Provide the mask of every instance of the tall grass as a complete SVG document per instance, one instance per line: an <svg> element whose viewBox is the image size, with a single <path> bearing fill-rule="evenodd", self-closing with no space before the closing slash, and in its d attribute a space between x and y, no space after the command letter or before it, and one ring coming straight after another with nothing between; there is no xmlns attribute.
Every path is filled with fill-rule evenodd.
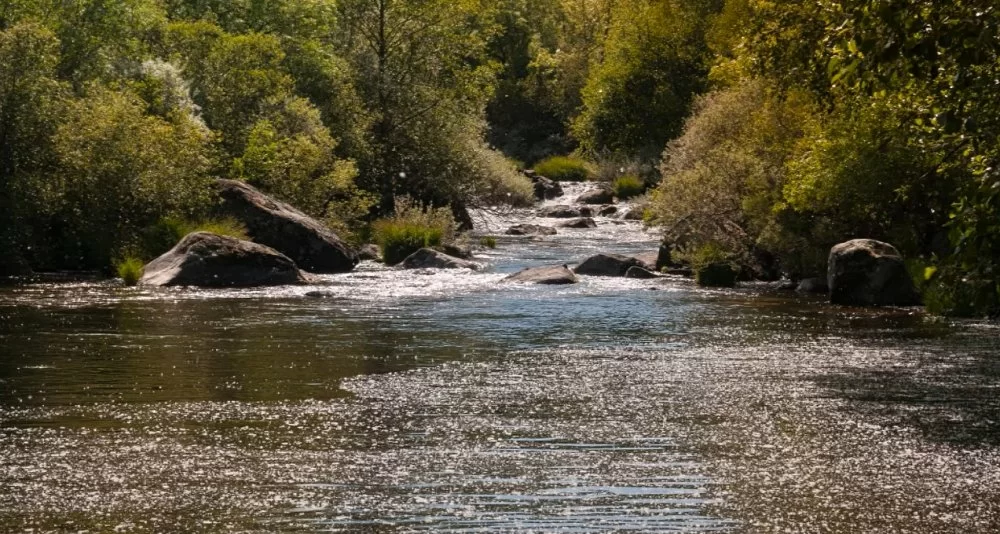
<svg viewBox="0 0 1000 534"><path fill-rule="evenodd" d="M456 224L448 208L427 208L405 197L396 200L396 213L393 217L376 221L372 227L372 235L375 242L381 247L385 263L389 265L397 264L419 249L438 246L454 238Z"/></svg>
<svg viewBox="0 0 1000 534"><path fill-rule="evenodd" d="M616 197L623 200L635 197L641 195L645 189L645 184L643 180L637 176L633 175L625 175L615 179L612 184L612 189Z"/></svg>
<svg viewBox="0 0 1000 534"><path fill-rule="evenodd" d="M567 156L553 156L542 161L536 164L534 169L537 174L557 181L586 181L591 177L592 173L588 164L583 159Z"/></svg>
<svg viewBox="0 0 1000 534"><path fill-rule="evenodd" d="M118 277L121 278L126 286L136 286L143 275L144 267L144 263L140 258L133 256L128 256L116 262L114 266Z"/></svg>

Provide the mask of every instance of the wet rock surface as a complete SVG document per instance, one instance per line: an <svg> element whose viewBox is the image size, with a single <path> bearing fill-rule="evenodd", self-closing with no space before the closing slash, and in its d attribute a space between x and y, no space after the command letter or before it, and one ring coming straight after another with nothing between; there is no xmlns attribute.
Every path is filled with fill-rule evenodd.
<svg viewBox="0 0 1000 534"><path fill-rule="evenodd" d="M251 242L204 232L197 232L184 237L173 249L146 265L141 283L150 286L240 287L256 287L307 283L312 279L299 270L292 260L271 248Z"/></svg>
<svg viewBox="0 0 1000 534"><path fill-rule="evenodd" d="M555 266L548 266L527 268L504 279L505 282L520 282L544 285L561 285L574 284L579 282L577 276L565 265L559 265Z"/></svg>
<svg viewBox="0 0 1000 534"><path fill-rule="evenodd" d="M433 249L423 248L404 259L400 265L406 269L470 269L474 270L480 267L478 264L460 258L454 257Z"/></svg>
<svg viewBox="0 0 1000 534"><path fill-rule="evenodd" d="M831 302L835 304L865 306L910 306L919 305L921 300L915 288L901 256L892 245L874 240L860 239L839 244L831 249L828 264L828 284Z"/></svg>

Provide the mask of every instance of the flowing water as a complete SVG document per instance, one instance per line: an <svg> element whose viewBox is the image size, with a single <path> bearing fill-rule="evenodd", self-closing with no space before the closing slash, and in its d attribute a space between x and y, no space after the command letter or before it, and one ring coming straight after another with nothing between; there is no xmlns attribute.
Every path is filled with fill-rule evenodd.
<svg viewBox="0 0 1000 534"><path fill-rule="evenodd" d="M699 290L683 279L636 280L585 278L575 286L543 287L500 283L504 276L525 266L576 262L598 251L654 252L657 239L637 224L601 217L599 227L542 238L500 238L497 250L479 252L483 272L403 272L367 263L351 274L325 277L325 286L233 291L125 289L109 281L42 283L0 289L0 532L996 532L1000 528L1000 328L993 324L949 322L909 309L868 310L833 307L818 299L785 295L754 287L723 291ZM486 217L494 233L526 214Z"/></svg>

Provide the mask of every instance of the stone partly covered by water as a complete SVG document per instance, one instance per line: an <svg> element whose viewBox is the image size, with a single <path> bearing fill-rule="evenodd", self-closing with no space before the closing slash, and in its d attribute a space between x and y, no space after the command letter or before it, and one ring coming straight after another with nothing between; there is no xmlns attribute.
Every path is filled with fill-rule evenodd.
<svg viewBox="0 0 1000 534"><path fill-rule="evenodd" d="M921 300L900 254L892 245L870 239L859 239L837 245L831 249L828 265L828 285L832 302L836 304L870 306L908 306L919 305Z"/></svg>
<svg viewBox="0 0 1000 534"><path fill-rule="evenodd" d="M583 261L575 268L575 272L580 275L615 277L624 277L630 268L635 267L643 267L645 264L636 258L617 254L599 254L590 257Z"/></svg>
<svg viewBox="0 0 1000 534"><path fill-rule="evenodd" d="M542 218L568 218L591 217L594 215L594 208L586 206L552 205L541 208L538 212L538 216Z"/></svg>
<svg viewBox="0 0 1000 534"><path fill-rule="evenodd" d="M558 228L583 229L592 229L597 227L596 221L590 217L582 217L569 220L558 224Z"/></svg>
<svg viewBox="0 0 1000 534"><path fill-rule="evenodd" d="M452 256L436 250L427 248L423 248L412 254L402 261L401 266L406 269L477 269L481 266L473 262Z"/></svg>
<svg viewBox="0 0 1000 534"><path fill-rule="evenodd" d="M352 271L359 261L357 253L326 226L289 205L269 197L245 183L232 180L218 180L217 185L222 202L218 209L220 215L231 217L244 224L254 241L273 248L290 257L301 268L313 273L339 273Z"/></svg>
<svg viewBox="0 0 1000 534"><path fill-rule="evenodd" d="M510 227L505 233L506 235L521 236L539 236L556 235L558 231L553 227L531 224L520 224Z"/></svg>
<svg viewBox="0 0 1000 534"><path fill-rule="evenodd" d="M226 236L221 236L205 232L197 232L184 237L174 248L145 266L141 284L153 286L240 287L270 286L306 283L310 281L306 274L300 271L292 260L271 248L254 243Z"/></svg>
<svg viewBox="0 0 1000 534"><path fill-rule="evenodd" d="M548 266L527 268L504 279L505 282L522 282L543 285L560 285L575 284L579 282L578 277L565 265L559 265L555 266Z"/></svg>
<svg viewBox="0 0 1000 534"><path fill-rule="evenodd" d="M614 194L610 187L606 185L601 185L593 190L583 194L578 197L577 202L581 204L592 205L604 205L614 203Z"/></svg>

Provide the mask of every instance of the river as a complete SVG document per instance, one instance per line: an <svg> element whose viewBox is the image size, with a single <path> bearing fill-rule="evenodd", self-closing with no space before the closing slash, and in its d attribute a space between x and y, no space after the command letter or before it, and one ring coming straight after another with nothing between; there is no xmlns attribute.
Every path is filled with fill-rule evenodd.
<svg viewBox="0 0 1000 534"><path fill-rule="evenodd" d="M479 251L483 272L405 272L366 262L351 274L324 277L327 286L234 291L124 288L106 280L0 286L0 532L904 532L1000 532L1000 328L996 324L942 320L913 309L836 308L817 298L776 293L752 284L735 290L701 290L682 279L636 280L585 277L575 286L549 287L501 284L501 278L526 266L579 261L595 252L654 252L657 238L636 223L598 217L599 227L537 239L501 237L495 250ZM487 217L494 232L529 214ZM306 296L320 288L325 298Z"/></svg>

